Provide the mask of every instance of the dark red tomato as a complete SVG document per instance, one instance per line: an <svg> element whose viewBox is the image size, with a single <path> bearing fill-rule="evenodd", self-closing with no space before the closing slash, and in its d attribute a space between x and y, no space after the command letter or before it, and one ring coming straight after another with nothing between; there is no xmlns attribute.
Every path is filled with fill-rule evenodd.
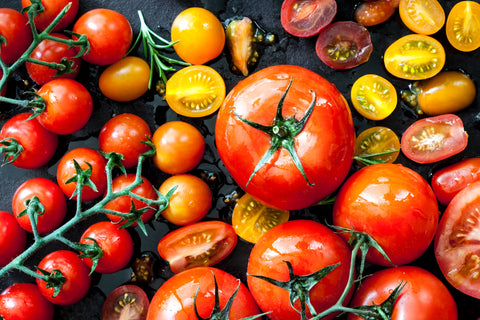
<svg viewBox="0 0 480 320"><path fill-rule="evenodd" d="M39 13L34 19L35 26L37 30L41 31L45 30L48 26L56 17L63 9L66 5L70 3L71 5L69 9L65 15L54 28L53 31L60 31L64 29L72 23L76 16L79 8L79 0L42 0L42 4L44 8L44 11ZM31 5L31 0L22 0L22 8L26 8L26 7ZM25 15L28 17L26 12Z"/></svg>
<svg viewBox="0 0 480 320"><path fill-rule="evenodd" d="M401 139L401 150L407 158L418 163L434 163L452 156L461 152L466 148L468 141L467 133L465 132L462 120L457 115L451 114L445 114L443 115L420 119L410 125L404 133Z"/></svg>
<svg viewBox="0 0 480 320"><path fill-rule="evenodd" d="M125 168L130 168L136 166L138 163L138 157L149 150L148 144L143 143L151 138L151 131L148 124L140 117L134 114L128 113L124 113L116 116L107 121L101 130L98 138L100 150L106 153L115 152L123 155L124 159L121 161Z"/></svg>
<svg viewBox="0 0 480 320"><path fill-rule="evenodd" d="M58 136L44 128L37 119L27 120L33 113L21 113L11 118L5 123L0 132L0 140L5 140L10 143L12 137L19 143L23 149L15 160L10 156L7 156L8 161L12 161L13 165L19 168L28 169L35 169L47 164L56 152L58 143ZM0 141L0 148L6 147L5 141L2 143ZM6 150L4 149L1 151L5 154Z"/></svg>
<svg viewBox="0 0 480 320"><path fill-rule="evenodd" d="M0 317L4 320L52 320L54 315L54 307L40 292L38 288L35 284L27 283L15 283L3 291L0 295Z"/></svg>
<svg viewBox="0 0 480 320"><path fill-rule="evenodd" d="M373 47L369 31L365 27L358 23L351 21L339 21L328 25L322 29L316 43L316 52L318 57L328 66L335 69L350 69L368 61L373 49Z"/></svg>
<svg viewBox="0 0 480 320"><path fill-rule="evenodd" d="M231 225L221 221L208 221L204 222L198 222L173 231L169 233L161 239L158 245L158 251L161 257L169 262L171 270L176 273L199 266L211 266L219 262L228 256L236 246L237 238L235 231Z"/></svg>
<svg viewBox="0 0 480 320"><path fill-rule="evenodd" d="M331 22L337 13L337 4L335 0L284 0L281 10L281 24L286 31L291 34L298 37L309 37L318 34L322 28L323 28Z"/></svg>
<svg viewBox="0 0 480 320"><path fill-rule="evenodd" d="M290 262L293 268L293 273L300 276L314 273L325 267L340 263L337 267L318 282L310 291L310 300L317 313L322 312L337 302L347 284L349 275L351 252L348 246L341 237L320 223L308 220L293 220L281 224L267 231L252 249L248 263L247 274L265 276L280 281L286 281L290 279L286 261ZM297 310L293 309L290 304L288 291L255 277L248 276L248 286L260 309L264 312L273 311L268 316L271 320L290 319L288 320L300 319L300 301L296 300L294 305ZM333 319L335 315L331 314L321 319Z"/></svg>
<svg viewBox="0 0 480 320"><path fill-rule="evenodd" d="M66 215L67 207L67 202L64 194L57 184L47 179L41 178L34 178L26 181L18 187L14 194L12 202L12 209L13 213L21 227L27 231L32 232L32 225L29 216L26 214L20 217L19 216L26 208L26 201L31 202L35 196L44 209L43 213L37 212L37 231L41 234L52 231L60 225Z"/></svg>
<svg viewBox="0 0 480 320"><path fill-rule="evenodd" d="M7 84L6 82L2 88L1 88L0 92L0 96L5 96L6 94L7 88ZM0 70L0 80L3 76L3 71Z"/></svg>
<svg viewBox="0 0 480 320"><path fill-rule="evenodd" d="M131 258L133 253L133 242L131 237L127 230L122 228L117 224L105 221L104 221L93 224L85 230L80 239L80 243L89 244L93 244L94 239L103 252L94 271L100 273L113 273L122 269L127 265ZM92 268L92 259L88 258L82 258L88 267Z"/></svg>
<svg viewBox="0 0 480 320"><path fill-rule="evenodd" d="M86 35L90 44L90 52L81 57L87 62L98 65L107 65L115 63L125 56L131 44L133 35L129 21L123 15L118 12L108 9L99 8L88 11L78 18L73 28L73 32L80 34Z"/></svg>
<svg viewBox="0 0 480 320"><path fill-rule="evenodd" d="M371 263L386 266L407 264L421 256L432 242L439 219L439 211L437 201L429 184L416 172L399 164L389 164L376 164L365 167L353 174L342 186L336 198L333 210L333 220L335 225L341 227L367 233L381 246L393 263L387 260L375 249L368 250L367 261ZM343 236L347 241L351 235L343 232Z"/></svg>
<svg viewBox="0 0 480 320"><path fill-rule="evenodd" d="M37 278L36 282L43 296L52 303L59 305L71 305L81 300L87 293L90 287L91 281L89 273L90 271L86 264L81 260L75 252L66 250L58 250L47 255L42 259L38 265L38 269L50 272L55 270L61 272L65 280L58 295L54 297L55 288L51 287L47 288L47 283L44 281ZM41 272L37 270L37 273L41 274Z"/></svg>
<svg viewBox="0 0 480 320"><path fill-rule="evenodd" d="M284 210L293 210L307 207L316 203L330 194L342 183L350 169L354 153L355 135L351 113L345 99L332 83L311 71L297 66L279 65L263 69L253 74L237 84L229 93L218 113L215 131L215 140L221 160L240 187L260 201L270 206ZM285 147L281 147L271 155L266 163L253 174L256 167L270 148L282 140L298 157L304 172L304 176ZM272 128L272 136L255 128L243 121L240 117ZM282 119L276 118L277 107L288 87L291 79L291 86L283 102ZM309 117L301 131L296 133L290 125L293 121L298 127L303 116ZM314 100L313 110L309 116L304 115Z"/></svg>
<svg viewBox="0 0 480 320"><path fill-rule="evenodd" d="M0 35L4 37L7 43L1 43L0 48L0 57L5 64L12 64L23 54L31 43L32 39L32 35L30 27L28 24L28 19L18 11L8 8L0 8Z"/></svg>
<svg viewBox="0 0 480 320"><path fill-rule="evenodd" d="M126 320L130 319L134 320L136 319L140 320L145 319L148 311L149 301L145 292L139 287L135 285L121 285L112 291L107 297L103 305L101 320L120 320L124 319Z"/></svg>
<svg viewBox="0 0 480 320"><path fill-rule="evenodd" d="M90 186L86 186L82 189L81 198L84 202L96 199L105 192L107 185L107 181L105 167L107 162L103 156L96 150L88 148L76 148L66 153L61 159L57 168L57 183L68 198L77 199L77 194L73 195L76 190L77 182L65 183L75 175L77 175L73 159L78 163L83 170L89 169L89 164L91 165L92 171L90 179L94 184L97 190L93 190Z"/></svg>
<svg viewBox="0 0 480 320"><path fill-rule="evenodd" d="M395 13L396 9L396 4L398 7L398 1L394 0L377 0L373 1L363 2L355 9L354 16L355 21L362 25L366 27L371 26L377 25L386 21Z"/></svg>
<svg viewBox="0 0 480 320"><path fill-rule="evenodd" d="M4 211L0 211L0 267L7 265L10 261L20 254L21 254L25 247L26 243L26 233L20 226L13 215L9 213Z"/></svg>
<svg viewBox="0 0 480 320"><path fill-rule="evenodd" d="M66 73L57 75L57 70L38 64L30 62L25 62L26 69L32 80L34 80L37 84L42 85L55 78L65 78L74 79L77 75L80 69L81 62L81 58L74 58L77 54L77 49L70 47L66 44L49 39L45 39L36 47L30 56L30 58L40 61L52 63L61 63L63 58L65 58L74 64L70 68L74 71L71 73ZM58 34L54 33L50 35L63 39L69 39L66 35Z"/></svg>
<svg viewBox="0 0 480 320"><path fill-rule="evenodd" d="M200 318L209 318L213 310L215 299L215 293L214 276L217 282L220 308L224 308L228 300L233 294L235 290L239 287L238 291L232 304L229 315L229 320L236 320L252 316L259 314L259 310L255 302L246 286L233 276L222 270L210 267L199 267L187 270L175 275L166 281L157 291L151 301L146 320L167 319L171 320L196 319L194 304L196 304Z"/></svg>
<svg viewBox="0 0 480 320"><path fill-rule="evenodd" d="M352 306L374 305L379 305L389 297L396 287L404 283L405 285L402 289L393 307L393 313L389 319L394 320L429 320L433 319L444 320L455 320L458 318L456 305L455 301L445 285L436 277L429 272L421 268L413 266L404 266L400 267L384 269L373 274L364 279L355 293L351 303ZM359 320L364 318L349 313L348 320Z"/></svg>

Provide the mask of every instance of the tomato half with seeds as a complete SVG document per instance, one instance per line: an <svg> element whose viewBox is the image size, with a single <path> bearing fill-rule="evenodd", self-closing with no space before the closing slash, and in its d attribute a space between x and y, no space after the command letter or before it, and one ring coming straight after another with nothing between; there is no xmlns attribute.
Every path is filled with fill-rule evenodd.
<svg viewBox="0 0 480 320"><path fill-rule="evenodd" d="M147 296L143 289L135 285L121 285L108 294L102 308L102 320L109 320L136 319L140 320L145 319L148 311L149 301Z"/></svg>
<svg viewBox="0 0 480 320"><path fill-rule="evenodd" d="M298 37L309 37L318 34L322 28L323 28L331 22L337 13L337 4L335 0L284 0L281 9L281 24L286 31L291 34Z"/></svg>
<svg viewBox="0 0 480 320"><path fill-rule="evenodd" d="M363 131L357 136L355 147L355 159L361 164L372 164L376 162L393 163L398 157L400 150L400 140L394 131L389 128L380 126L374 126Z"/></svg>
<svg viewBox="0 0 480 320"><path fill-rule="evenodd" d="M480 46L480 21L478 17L480 16L480 3L473 1L460 1L451 9L448 15L445 29L446 31L447 38L450 44L459 51L468 52L475 50Z"/></svg>
<svg viewBox="0 0 480 320"><path fill-rule="evenodd" d="M445 114L443 115L420 119L410 125L404 133L401 139L401 150L407 158L418 163L433 163L448 158L461 152L466 148L468 141L467 133L465 132L462 120L457 115L451 114Z"/></svg>
<svg viewBox="0 0 480 320"><path fill-rule="evenodd" d="M360 5L356 7L354 14L354 20L365 27L377 25L386 21L394 14L398 5L397 0L376 0L372 1L363 1Z"/></svg>
<svg viewBox="0 0 480 320"><path fill-rule="evenodd" d="M445 22L445 13L441 4L436 0L400 0L399 7L400 18L407 27L414 32L419 34L430 35L435 33L441 29Z"/></svg>

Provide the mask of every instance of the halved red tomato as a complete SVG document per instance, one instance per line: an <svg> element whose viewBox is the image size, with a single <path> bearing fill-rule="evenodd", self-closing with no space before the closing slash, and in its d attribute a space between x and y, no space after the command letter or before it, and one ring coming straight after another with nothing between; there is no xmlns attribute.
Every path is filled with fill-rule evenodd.
<svg viewBox="0 0 480 320"><path fill-rule="evenodd" d="M322 28L323 28L331 22L335 16L337 11L337 4L335 0L284 0L281 10L281 24L286 31L291 34L298 37L309 37L319 33Z"/></svg>
<svg viewBox="0 0 480 320"><path fill-rule="evenodd" d="M133 285L121 285L115 289L107 296L102 309L102 320L134 319L145 319L148 311L149 303L148 297L144 291L140 287Z"/></svg>

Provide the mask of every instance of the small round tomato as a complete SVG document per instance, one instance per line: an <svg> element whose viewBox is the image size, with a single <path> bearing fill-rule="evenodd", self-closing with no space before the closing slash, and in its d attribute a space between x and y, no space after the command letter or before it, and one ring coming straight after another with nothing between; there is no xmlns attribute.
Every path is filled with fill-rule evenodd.
<svg viewBox="0 0 480 320"><path fill-rule="evenodd" d="M0 295L0 317L4 320L52 320L54 316L54 307L40 292L37 286L31 283L15 283L3 291Z"/></svg>
<svg viewBox="0 0 480 320"><path fill-rule="evenodd" d="M183 61L196 65L200 65L216 58L222 53L225 43L225 32L222 24L216 16L208 10L198 7L191 7L178 14L174 20L171 27L171 42L177 42L174 46L175 51Z"/></svg>
<svg viewBox="0 0 480 320"><path fill-rule="evenodd" d="M409 80L421 80L433 77L441 71L445 63L445 51L441 43L430 36L417 34L411 34L402 37L391 44L386 50L384 56L384 63L388 72L397 77Z"/></svg>
<svg viewBox="0 0 480 320"><path fill-rule="evenodd" d="M460 1L453 6L448 15L445 29L448 41L454 48L460 51L467 52L473 51L480 47L480 22L478 18L480 15L480 3L473 1Z"/></svg>
<svg viewBox="0 0 480 320"><path fill-rule="evenodd" d="M356 139L355 150L355 159L361 164L371 164L379 161L387 163L391 163L395 162L399 154L400 148L400 142L398 137L393 130L386 127L376 126L367 129L361 132Z"/></svg>
<svg viewBox="0 0 480 320"><path fill-rule="evenodd" d="M445 13L441 4L436 0L400 0L399 7L400 18L405 25L412 31L419 34L430 35L435 33L441 29L445 22Z"/></svg>
<svg viewBox="0 0 480 320"><path fill-rule="evenodd" d="M437 201L431 188L424 178L414 171L399 164L374 164L361 169L348 178L341 188L335 200L333 211L333 220L335 225L344 228L367 233L380 245L390 259L391 263L375 249L370 249L366 258L368 262L382 266L401 265L412 262L423 254L432 242L439 219L439 211ZM343 236L347 241L351 235L343 232Z"/></svg>
<svg viewBox="0 0 480 320"><path fill-rule="evenodd" d="M106 68L101 74L99 80L99 88L104 95L112 100L124 102L134 100L140 97L148 90L150 74L150 67L143 59L133 56L128 56L114 63Z"/></svg>
<svg viewBox="0 0 480 320"><path fill-rule="evenodd" d="M222 77L217 71L210 67L202 65L195 65L186 67L178 71L170 77L166 84L166 92L165 97L170 107L178 114L189 117L202 117L207 116L217 111L223 102L226 94L226 89L224 81Z"/></svg>
<svg viewBox="0 0 480 320"><path fill-rule="evenodd" d="M284 0L281 9L281 24L286 31L291 34L298 37L309 37L318 34L322 28L323 28L331 22L337 13L337 3L333 0Z"/></svg>
<svg viewBox="0 0 480 320"><path fill-rule="evenodd" d="M32 39L32 33L26 17L16 10L8 8L0 8L0 35L5 38L6 42L1 42L0 47L0 57L5 64L12 64L24 53L31 43Z"/></svg>
<svg viewBox="0 0 480 320"><path fill-rule="evenodd" d="M397 104L397 94L393 85L386 79L380 76L372 74L366 74L357 79L354 83L351 90L351 101L356 110L364 117L371 120L382 120L389 116L395 109Z"/></svg>
<svg viewBox="0 0 480 320"><path fill-rule="evenodd" d="M164 236L160 241L157 248L161 257L169 262L171 270L176 273L189 269L202 266L211 266L221 261L231 253L237 244L237 236L232 226L222 221L207 221L194 223L180 228L173 231Z"/></svg>
<svg viewBox="0 0 480 320"><path fill-rule="evenodd" d="M193 169L199 164L203 157L205 149L205 141L203 136L197 128L187 122L179 121L171 121L163 124L153 133L152 141L156 149L156 153L153 159L154 164L161 170L169 174L176 174L185 173Z"/></svg>
<svg viewBox="0 0 480 320"><path fill-rule="evenodd" d="M48 26L67 5L70 4L70 7L65 15L58 23L53 29L52 31L60 31L64 29L70 25L73 21L78 13L79 5L79 0L42 0L41 4L43 5L44 10L37 15L34 19L34 23L37 30L41 31L45 30ZM31 0L22 0L22 8L25 8L31 5ZM28 17L27 13L24 14Z"/></svg>
<svg viewBox="0 0 480 320"><path fill-rule="evenodd" d="M64 194L58 185L48 179L40 178L34 178L26 181L17 188L14 194L12 202L12 211L21 227L27 231L32 232L32 225L28 214L19 216L26 208L26 204L37 200L43 208L43 213L36 205L37 213L37 220L36 224L37 230L40 234L46 233L52 231L62 223L67 211L67 202ZM37 199L33 200L34 196Z"/></svg>
<svg viewBox="0 0 480 320"><path fill-rule="evenodd" d="M22 253L25 247L27 238L26 233L20 226L13 215L9 213L4 211L0 211L0 268L6 265L17 256Z"/></svg>
<svg viewBox="0 0 480 320"><path fill-rule="evenodd" d="M145 319L148 311L149 302L148 297L144 291L139 287L135 285L121 285L112 291L107 297L102 308L102 320L140 319L138 320Z"/></svg>
<svg viewBox="0 0 480 320"><path fill-rule="evenodd" d="M395 13L397 5L396 0L375 0L373 1L363 1L360 5L356 7L354 14L354 20L365 27L377 25L382 23L388 20Z"/></svg>
<svg viewBox="0 0 480 320"><path fill-rule="evenodd" d="M210 211L212 204L212 194L210 189L206 182L196 176L189 174L178 174L170 177L163 182L159 188L159 193L166 195L172 188L177 187L170 199L169 205L162 213L163 217L170 222L177 225L187 225L198 221L204 217Z"/></svg>
<svg viewBox="0 0 480 320"><path fill-rule="evenodd" d="M452 156L461 152L467 147L468 137L464 129L462 120L457 116L453 114L445 114L443 115L420 119L410 125L404 133L401 139L401 150L407 158L418 163L434 163Z"/></svg>
<svg viewBox="0 0 480 320"><path fill-rule="evenodd" d="M335 69L350 69L368 61L373 50L373 47L369 31L361 25L352 21L339 21L328 25L320 31L319 36L316 42L316 55L328 66Z"/></svg>

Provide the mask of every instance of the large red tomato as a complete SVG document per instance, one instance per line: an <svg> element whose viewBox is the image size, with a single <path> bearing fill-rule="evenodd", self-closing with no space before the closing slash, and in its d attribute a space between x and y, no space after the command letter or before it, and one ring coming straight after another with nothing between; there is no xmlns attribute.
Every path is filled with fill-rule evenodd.
<svg viewBox="0 0 480 320"><path fill-rule="evenodd" d="M344 98L334 85L315 73L302 67L287 65L278 65L263 69L240 82L230 91L218 113L215 131L216 144L221 159L236 182L247 192L257 199L271 206L286 210L301 209L316 203L334 191L344 180L350 168L354 152L355 134L350 110Z"/></svg>

